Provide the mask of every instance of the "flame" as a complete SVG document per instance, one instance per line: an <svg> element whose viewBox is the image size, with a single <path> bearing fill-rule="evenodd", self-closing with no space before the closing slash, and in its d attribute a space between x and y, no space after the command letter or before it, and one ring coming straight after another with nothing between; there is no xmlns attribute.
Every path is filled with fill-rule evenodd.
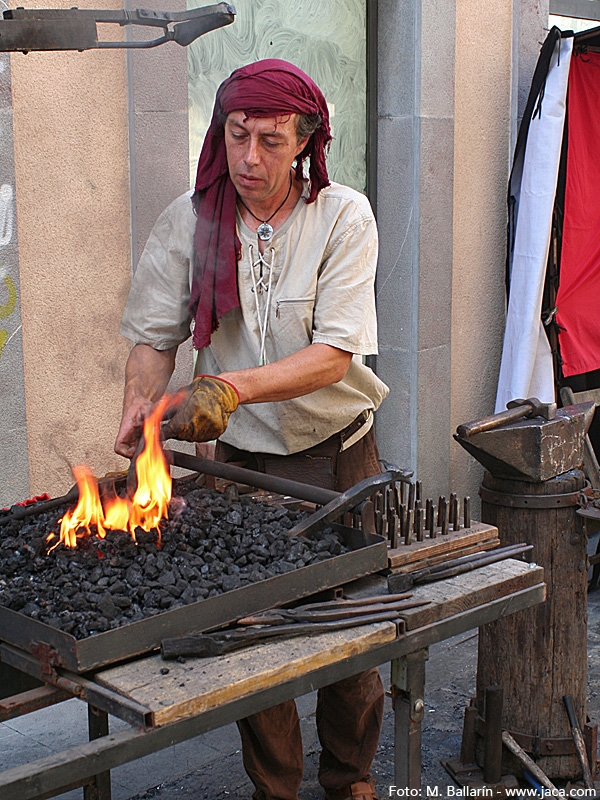
<svg viewBox="0 0 600 800"><path fill-rule="evenodd" d="M67 511L61 521L59 541L50 550L58 546L61 542L70 547L77 547L77 532L82 528L90 533L90 525L96 525L98 537L104 538L106 534L103 526L104 520L104 515L98 491L97 481L86 465L79 465L73 468L73 473L79 489L79 501L72 512Z"/></svg>
<svg viewBox="0 0 600 800"><path fill-rule="evenodd" d="M160 442L160 424L164 413L170 401L170 397L163 397L153 413L144 422L144 435L146 446L136 461L136 473L138 484L133 499L129 523L131 532L138 526L147 531L157 527L160 519L168 517L168 506L171 496L172 483L169 471Z"/></svg>
<svg viewBox="0 0 600 800"><path fill-rule="evenodd" d="M131 501L113 494L105 499L104 508L100 499L97 481L87 466L80 465L73 468L79 491L79 500L74 510L66 513L61 521L59 539L48 552L62 543L69 547L77 547L77 537L93 534L90 526L95 526L97 536L105 538L107 530L129 531L135 542L135 530L138 526L147 532L158 527L160 545L160 519L167 518L172 485L168 466L162 450L160 438L160 426L163 415L171 401L171 397L164 397L144 423L144 433L145 447L136 460L137 489ZM54 537L52 533L46 541Z"/></svg>
<svg viewBox="0 0 600 800"><path fill-rule="evenodd" d="M129 522L131 511L131 504L127 499L116 496L105 500L105 528L112 530L121 530L125 531L130 530ZM132 535L135 540L135 533L131 530Z"/></svg>

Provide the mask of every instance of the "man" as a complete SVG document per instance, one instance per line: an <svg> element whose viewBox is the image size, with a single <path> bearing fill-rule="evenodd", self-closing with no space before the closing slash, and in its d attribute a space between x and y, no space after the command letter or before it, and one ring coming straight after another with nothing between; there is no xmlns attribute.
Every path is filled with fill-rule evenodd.
<svg viewBox="0 0 600 800"><path fill-rule="evenodd" d="M266 60L237 70L218 89L212 121L200 155L195 192L177 199L157 220L136 272L120 331L135 343L127 363L123 417L115 448L122 456L133 456L144 419L167 387L178 345L189 336L191 321L198 354L195 379L168 424L168 436L202 443L218 437L216 457L341 491L380 469L371 416L389 390L362 362L361 356L377 352L373 283L377 256L377 232L368 200L354 190L328 181L324 150L331 138L327 106L319 88L300 69L282 60ZM329 800L371 800L376 797L369 770L377 747L383 709L383 687L376 669L320 690L317 709L317 726L323 750L318 777ZM298 718L293 700L239 722L245 767L256 788L254 800L297 800L302 776L302 748ZM308 181L303 174L305 158L310 157Z"/></svg>

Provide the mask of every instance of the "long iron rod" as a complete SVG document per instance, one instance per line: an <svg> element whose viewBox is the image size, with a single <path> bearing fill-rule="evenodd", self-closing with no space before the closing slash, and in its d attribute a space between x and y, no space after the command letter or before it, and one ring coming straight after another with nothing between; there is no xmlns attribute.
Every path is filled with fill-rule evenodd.
<svg viewBox="0 0 600 800"><path fill-rule="evenodd" d="M556 796L560 795L558 789L541 769L527 754L507 731L502 731L502 742L521 762L531 773L552 795Z"/></svg>
<svg viewBox="0 0 600 800"><path fill-rule="evenodd" d="M240 467L234 465L184 453L180 451L165 449L165 455L173 465L232 481L245 484L278 494L293 497L321 505L325 505L339 496L338 492L317 487Z"/></svg>

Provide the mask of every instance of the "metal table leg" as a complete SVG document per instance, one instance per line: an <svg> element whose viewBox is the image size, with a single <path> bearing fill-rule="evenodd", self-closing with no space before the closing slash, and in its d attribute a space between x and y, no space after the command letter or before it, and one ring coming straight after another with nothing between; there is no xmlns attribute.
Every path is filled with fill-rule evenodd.
<svg viewBox="0 0 600 800"><path fill-rule="evenodd" d="M392 698L395 715L395 784L400 789L421 789L421 724L424 712L425 663L428 657L428 647L391 661Z"/></svg>
<svg viewBox="0 0 600 800"><path fill-rule="evenodd" d="M84 800L111 800L111 780L110 769L95 776L90 783L84 786ZM88 704L88 720L89 740L92 741L101 737L109 734L109 725L108 714Z"/></svg>

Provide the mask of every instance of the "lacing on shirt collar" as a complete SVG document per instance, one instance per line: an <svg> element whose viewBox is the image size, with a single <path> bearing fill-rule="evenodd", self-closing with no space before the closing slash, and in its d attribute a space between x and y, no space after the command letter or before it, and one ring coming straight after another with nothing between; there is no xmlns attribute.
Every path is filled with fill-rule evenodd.
<svg viewBox="0 0 600 800"><path fill-rule="evenodd" d="M271 292L274 267L274 260L275 250L271 247L269 251L271 258L270 262L265 258L265 254L258 252L258 256L255 261L254 254L254 246L249 244L249 250L251 265L252 291L254 295L256 312L259 326L260 338L260 344L259 367L268 363L266 359L266 335L271 304ZM260 312L259 294L266 293L266 301L264 310L264 314ZM258 266L259 270L259 280L256 279L255 270ZM268 278L264 275L265 268L268 273Z"/></svg>

